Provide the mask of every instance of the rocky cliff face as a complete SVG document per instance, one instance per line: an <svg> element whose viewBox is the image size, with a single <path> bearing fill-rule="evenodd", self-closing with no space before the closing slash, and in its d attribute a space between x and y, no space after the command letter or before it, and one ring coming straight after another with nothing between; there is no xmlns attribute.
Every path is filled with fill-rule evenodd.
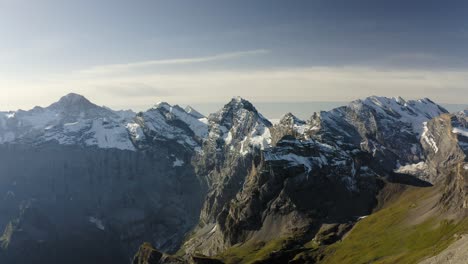
<svg viewBox="0 0 468 264"><path fill-rule="evenodd" d="M349 153L328 145L312 140L302 141L287 136L278 142L276 146L264 152L261 160L258 165L253 168L245 181L243 188L225 208L219 217L215 232L219 230L227 247L251 239L267 241L280 237L312 233L317 230L325 223L346 223L369 213L375 202L374 198L379 188L375 175L368 167L364 166L365 154L357 152Z"/></svg>
<svg viewBox="0 0 468 264"><path fill-rule="evenodd" d="M401 98L370 97L330 111L313 114L309 120L301 120L290 113L273 126L251 103L241 98L234 98L219 111L206 118L191 107L185 109L160 102L146 112L116 111L94 105L82 96L70 94L48 107L22 111L0 113L0 227L5 228L1 238L0 262L29 262L28 256L41 256L41 262L68 263L71 249L77 248L76 254L88 254L88 263L127 263L144 240L152 243L158 250L147 245L140 248L133 263L209 263L218 261L196 256L198 252L210 256L219 254L231 247L241 244L272 241L280 236L329 245L340 239L358 219L371 213L377 203L377 198L386 181L414 183L409 173L442 187L443 193L440 204L452 211L467 209L466 191L468 135L466 111L452 115L429 99L406 101ZM175 252L186 237L182 247L183 257L173 257L160 252ZM100 252L95 250L103 243L115 245ZM56 257L46 255L52 248L61 248Z"/></svg>
<svg viewBox="0 0 468 264"><path fill-rule="evenodd" d="M259 114L252 104L240 98L234 98L231 102L226 105L222 110L214 114L209 117L209 135L203 146L202 150L195 158L195 166L200 176L206 179L207 184L210 189L205 202L201 215L201 223L208 223L213 222L226 203L231 200L241 187L246 174L255 155L255 151L263 149L270 145L271 139L269 128L271 124L269 121Z"/></svg>
<svg viewBox="0 0 468 264"><path fill-rule="evenodd" d="M234 167L232 161L216 168L217 181L224 183L211 189L217 195L208 197L206 204L221 204L214 209L206 206L202 209L201 223L196 231L184 245L184 249L189 253L200 252L206 255L216 255L234 245L248 241L269 241L276 237L317 235L324 224L339 224L352 222L361 216L369 214L376 203L376 196L383 184L380 176L391 178L395 169L401 164L411 163L424 160L424 154L420 139L424 128L423 123L441 114L446 113L444 109L428 99L413 101L405 101L400 98L371 97L364 100L354 101L347 106L313 115L309 121L303 121L291 114L287 114L274 126L267 126L272 141L244 153L233 152L234 160L242 161L242 168L236 168L237 176L233 185L226 184L231 178L224 175ZM205 150L206 153L214 153L214 148ZM223 155L227 152L217 150Z"/></svg>
<svg viewBox="0 0 468 264"><path fill-rule="evenodd" d="M465 111L451 115L445 114L424 124L424 132L421 140L426 152L427 158L426 163L431 176L429 179L432 182L443 186L443 196L441 202L446 209L450 209L458 211L461 209L467 209L468 199L467 191L468 191L468 162L467 158L468 150L468 128L467 124L468 120L467 112Z"/></svg>

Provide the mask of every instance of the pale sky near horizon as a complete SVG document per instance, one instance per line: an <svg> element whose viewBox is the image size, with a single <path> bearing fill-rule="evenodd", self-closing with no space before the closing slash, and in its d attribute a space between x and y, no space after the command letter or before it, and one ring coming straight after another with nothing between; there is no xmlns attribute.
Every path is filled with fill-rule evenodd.
<svg viewBox="0 0 468 264"><path fill-rule="evenodd" d="M428 97L439 103L467 104L468 82L468 1L394 1L372 0L340 1L321 0L273 1L165 0L142 0L138 1L108 0L97 1L33 0L0 0L0 100L0 110L29 109L36 105L46 106L69 92L81 93L97 104L119 109L144 110L160 100L175 104L205 104L227 102L231 97L239 95L255 102L266 103L270 102L347 101L372 95L399 96L410 99Z"/></svg>

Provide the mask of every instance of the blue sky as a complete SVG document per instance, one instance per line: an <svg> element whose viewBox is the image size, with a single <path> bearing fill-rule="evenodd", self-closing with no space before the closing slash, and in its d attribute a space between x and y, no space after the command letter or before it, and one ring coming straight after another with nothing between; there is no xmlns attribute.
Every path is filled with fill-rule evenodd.
<svg viewBox="0 0 468 264"><path fill-rule="evenodd" d="M383 1L379 0L355 1L251 1L197 0L138 1L106 0L96 1L34 0L0 0L0 91L5 95L0 100L0 109L30 108L35 105L46 105L62 95L71 91L81 93L98 103L117 108L145 109L158 101L185 104L194 104L223 102L238 94L255 102L346 101L371 95L400 96L409 98L428 97L443 103L468 103L461 95L468 93L468 3L464 1Z"/></svg>

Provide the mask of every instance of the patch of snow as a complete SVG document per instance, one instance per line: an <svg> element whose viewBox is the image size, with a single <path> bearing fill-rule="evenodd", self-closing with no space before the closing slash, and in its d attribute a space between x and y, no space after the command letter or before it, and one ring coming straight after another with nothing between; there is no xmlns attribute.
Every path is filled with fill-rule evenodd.
<svg viewBox="0 0 468 264"><path fill-rule="evenodd" d="M461 136L466 137L468 138L468 130L464 128L456 127L457 128L453 128L452 132L456 134L461 135Z"/></svg>
<svg viewBox="0 0 468 264"><path fill-rule="evenodd" d="M124 126L116 125L111 123L107 123L105 119L98 119L93 121L92 126L86 134L89 138L85 140L85 144L92 146L97 146L100 148L114 148L124 150L135 150L135 148L129 139L127 131Z"/></svg>
<svg viewBox="0 0 468 264"><path fill-rule="evenodd" d="M184 161L177 158L176 157L175 161L174 161L172 166L175 167L179 167L183 166L184 162Z"/></svg>
<svg viewBox="0 0 468 264"><path fill-rule="evenodd" d="M83 121L76 121L78 122L70 123L66 123L62 126L64 126L64 131L67 132L78 132L90 126Z"/></svg>
<svg viewBox="0 0 468 264"><path fill-rule="evenodd" d="M209 122L208 118L204 118L206 117L198 119L199 121L207 125L209 124Z"/></svg>
<svg viewBox="0 0 468 264"><path fill-rule="evenodd" d="M254 129L251 134L251 138L250 140L251 144L255 146L259 146L262 150L270 146L271 144L271 134L269 128L267 127L262 123L257 123L256 127Z"/></svg>
<svg viewBox="0 0 468 264"><path fill-rule="evenodd" d="M227 143L227 145L231 144L233 138L232 135L231 131L229 131L224 139L226 145Z"/></svg>
<svg viewBox="0 0 468 264"><path fill-rule="evenodd" d="M136 123L128 123L126 126L127 129L132 137L136 140L140 140L144 138L145 136L142 129L140 125Z"/></svg>
<svg viewBox="0 0 468 264"><path fill-rule="evenodd" d="M209 232L208 234L212 234L216 232L217 228L217 225L215 225Z"/></svg>
<svg viewBox="0 0 468 264"><path fill-rule="evenodd" d="M103 231L105 230L105 226L103 225L103 221L97 218L90 216L88 219L90 223L92 223L99 229Z"/></svg>
<svg viewBox="0 0 468 264"><path fill-rule="evenodd" d="M421 137L435 152L436 153L439 151L438 147L435 141L432 137L429 131L427 126L427 122L423 122L423 132L421 136Z"/></svg>

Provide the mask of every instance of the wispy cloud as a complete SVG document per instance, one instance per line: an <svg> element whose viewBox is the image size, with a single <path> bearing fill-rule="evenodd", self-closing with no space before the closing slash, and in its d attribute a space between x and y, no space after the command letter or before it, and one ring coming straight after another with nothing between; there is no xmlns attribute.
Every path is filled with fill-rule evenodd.
<svg viewBox="0 0 468 264"><path fill-rule="evenodd" d="M232 96L239 95L255 102L339 101L347 101L372 95L399 96L406 98L415 98L428 97L440 103L467 103L461 95L468 93L468 69L446 70L435 69L409 70L360 67L305 67L303 68L275 68L251 70L205 70L184 72L178 70L161 73L132 73L86 77L73 75L57 77L53 76L36 80L11 80L0 78L0 92L5 95L0 100L1 110L8 110L20 107L28 109L36 105L48 105L64 94L72 91L83 94L96 103L116 108L132 108L136 110L145 110L159 100L177 104L186 104L220 102L227 102Z"/></svg>
<svg viewBox="0 0 468 264"><path fill-rule="evenodd" d="M237 52L223 53L210 56L199 57L181 58L172 59L152 60L128 63L118 64L99 65L80 71L81 74L105 74L122 72L148 67L162 65L182 65L208 62L233 59L244 57L261 55L270 53L270 51L265 49L256 49L258 50L241 51Z"/></svg>

